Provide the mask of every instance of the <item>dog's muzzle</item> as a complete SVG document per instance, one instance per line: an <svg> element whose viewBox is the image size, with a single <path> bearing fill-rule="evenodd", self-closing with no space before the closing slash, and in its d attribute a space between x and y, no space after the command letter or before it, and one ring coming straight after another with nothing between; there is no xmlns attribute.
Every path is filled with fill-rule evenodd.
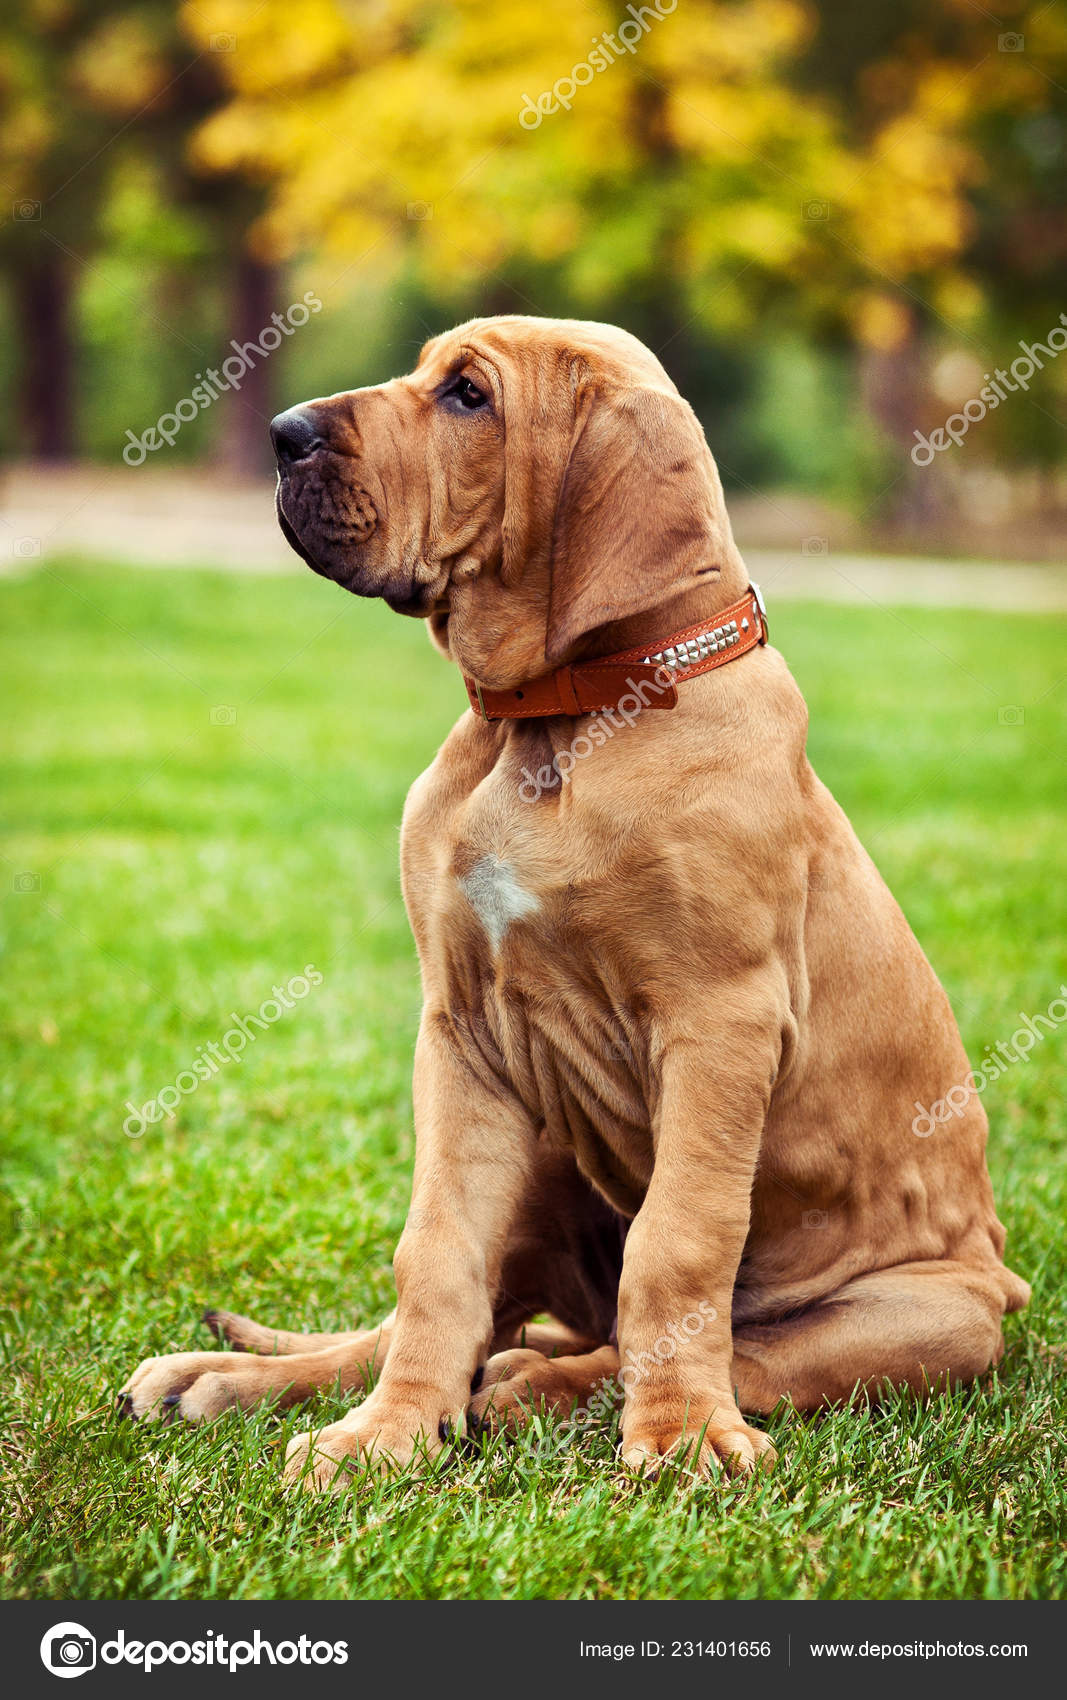
<svg viewBox="0 0 1067 1700"><path fill-rule="evenodd" d="M295 552L317 572L355 590L363 591L353 552L370 539L378 528L378 512L369 492L352 478L358 464L350 455L337 453L320 433L314 417L299 406L276 416L269 428L279 470L277 505L280 527Z"/></svg>

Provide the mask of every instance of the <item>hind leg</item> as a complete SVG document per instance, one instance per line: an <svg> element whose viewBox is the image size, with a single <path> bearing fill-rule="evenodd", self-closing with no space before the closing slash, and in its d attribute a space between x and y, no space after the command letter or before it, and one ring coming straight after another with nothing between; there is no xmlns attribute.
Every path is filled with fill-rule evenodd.
<svg viewBox="0 0 1067 1700"><path fill-rule="evenodd" d="M271 1399L284 1409L326 1389L358 1393L369 1389L387 1358L393 1325L392 1314L374 1329L303 1334L271 1329L229 1312L207 1312L204 1320L218 1338L236 1348L231 1352L192 1352L167 1354L142 1361L118 1396L121 1414L136 1418L180 1417L193 1422L205 1421L233 1408L248 1410ZM510 1314L502 1323L491 1345L495 1353L514 1345L546 1360L564 1353L577 1354L593 1350L597 1340L553 1323L516 1323Z"/></svg>
<svg viewBox="0 0 1067 1700"><path fill-rule="evenodd" d="M232 1353L198 1352L168 1354L147 1359L137 1368L118 1397L121 1414L137 1418L177 1416L192 1422L207 1420L233 1408L248 1410L273 1398L282 1408L301 1402L321 1390L360 1392L369 1388L387 1353L392 1323L390 1316L378 1328L335 1335L276 1334L236 1317L243 1343ZM220 1337L233 1338L221 1321L216 1329ZM268 1338L277 1343L277 1350L269 1356ZM298 1342L315 1342L313 1349L305 1349Z"/></svg>
<svg viewBox="0 0 1067 1700"><path fill-rule="evenodd" d="M567 1416L575 1405L585 1405L604 1381L610 1381L619 1371L619 1356L616 1347L604 1344L595 1350L551 1356L542 1351L519 1346L495 1354L487 1361L482 1382L468 1409L473 1423L513 1430L523 1427L535 1410L546 1408Z"/></svg>
<svg viewBox="0 0 1067 1700"><path fill-rule="evenodd" d="M209 1308L201 1319L221 1343L230 1345L235 1351L275 1356L311 1352L360 1344L372 1336L385 1336L382 1350L386 1349L392 1314L376 1327L368 1329L304 1333L264 1326L243 1315Z"/></svg>
<svg viewBox="0 0 1067 1700"><path fill-rule="evenodd" d="M173 1353L143 1360L119 1394L120 1413L136 1418L180 1417L192 1422L206 1421L234 1408L248 1410L271 1399L282 1409L309 1399L318 1390L362 1393L370 1388L387 1358L394 1319L392 1313L375 1328L331 1333L299 1333L268 1328L234 1312L208 1311L203 1319L221 1341L232 1346L234 1351ZM490 1348L495 1354L513 1346L543 1360L592 1352L599 1343L594 1336L555 1324L515 1321L515 1301L509 1297Z"/></svg>
<svg viewBox="0 0 1067 1700"><path fill-rule="evenodd" d="M495 1304L490 1354L518 1346L551 1357L588 1354L607 1340L614 1317L621 1247L618 1219L580 1176L572 1157L541 1150L523 1210L514 1227ZM359 1393L369 1388L384 1366L392 1342L393 1313L376 1327L353 1331L302 1333L271 1328L228 1310L208 1310L203 1320L232 1352L176 1353L144 1360L120 1393L120 1411L134 1417L177 1415L197 1422L237 1407L248 1410L270 1398L287 1407L326 1387ZM549 1311L560 1322L532 1323L531 1317Z"/></svg>
<svg viewBox="0 0 1067 1700"><path fill-rule="evenodd" d="M859 1397L873 1402L882 1386L907 1386L919 1395L973 1380L998 1361L1003 1351L1004 1273L941 1260L901 1265L857 1278L801 1313L777 1322L743 1324L734 1329L733 1378L742 1410L767 1414L783 1397L805 1412Z"/></svg>

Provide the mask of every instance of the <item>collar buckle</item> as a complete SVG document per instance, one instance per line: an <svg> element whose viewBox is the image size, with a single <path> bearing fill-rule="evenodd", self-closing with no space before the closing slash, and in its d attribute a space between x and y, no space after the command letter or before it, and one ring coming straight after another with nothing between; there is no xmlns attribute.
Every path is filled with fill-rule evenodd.
<svg viewBox="0 0 1067 1700"><path fill-rule="evenodd" d="M769 633L769 625L766 607L760 586L753 580L749 587L761 619L762 634L759 640L760 644L765 644Z"/></svg>

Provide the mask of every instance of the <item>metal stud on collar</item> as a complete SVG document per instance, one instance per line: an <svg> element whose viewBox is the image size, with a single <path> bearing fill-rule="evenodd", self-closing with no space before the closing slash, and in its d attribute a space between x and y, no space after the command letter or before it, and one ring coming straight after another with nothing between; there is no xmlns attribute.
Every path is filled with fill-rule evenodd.
<svg viewBox="0 0 1067 1700"><path fill-rule="evenodd" d="M705 630L693 638L645 657L644 665L663 665L673 670L704 660L710 655L724 650L740 642L740 633L737 620L730 620L725 625ZM748 630L749 621L745 618L741 623L741 629Z"/></svg>

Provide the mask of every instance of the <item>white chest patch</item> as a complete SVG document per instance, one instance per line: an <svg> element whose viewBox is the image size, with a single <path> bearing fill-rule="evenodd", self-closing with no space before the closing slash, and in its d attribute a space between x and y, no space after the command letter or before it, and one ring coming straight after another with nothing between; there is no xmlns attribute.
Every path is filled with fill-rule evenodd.
<svg viewBox="0 0 1067 1700"><path fill-rule="evenodd" d="M466 875L457 882L482 923L494 954L498 951L510 923L536 912L539 907L538 900L520 886L511 864L490 853L480 859Z"/></svg>

